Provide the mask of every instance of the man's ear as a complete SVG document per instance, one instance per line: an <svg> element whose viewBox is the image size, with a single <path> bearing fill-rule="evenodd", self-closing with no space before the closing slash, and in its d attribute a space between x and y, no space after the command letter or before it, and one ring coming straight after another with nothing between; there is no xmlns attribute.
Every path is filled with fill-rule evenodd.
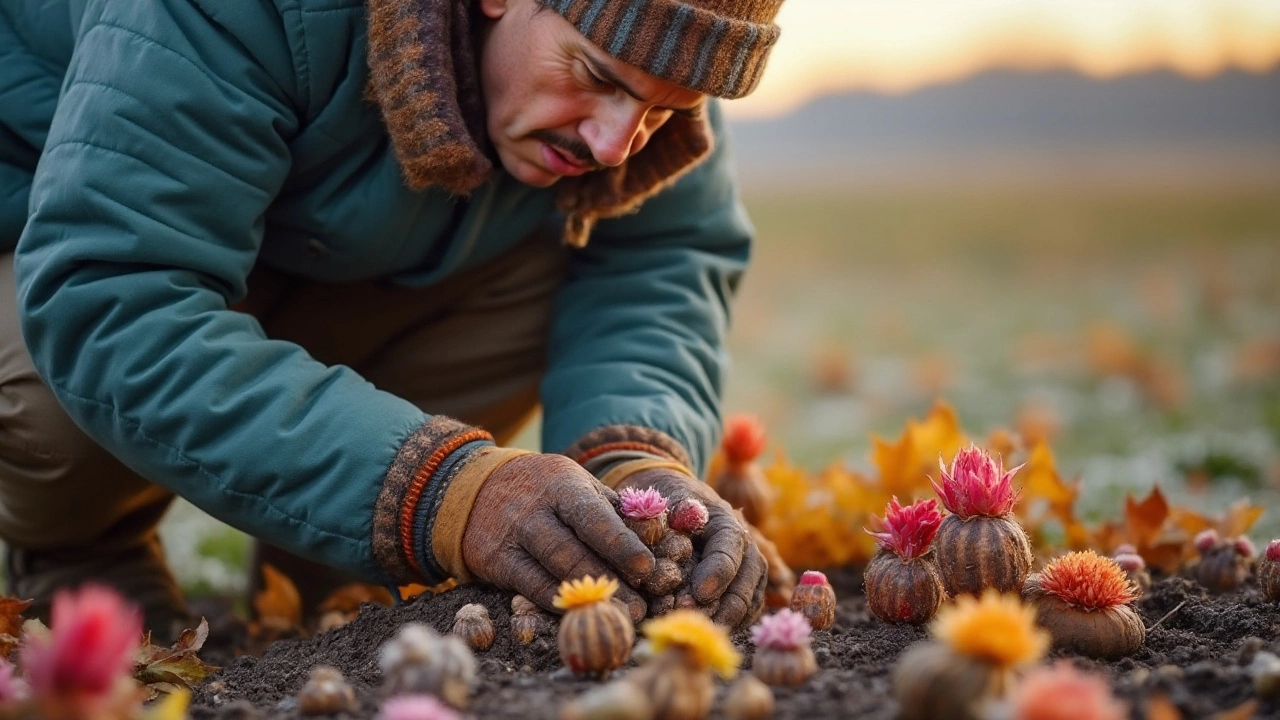
<svg viewBox="0 0 1280 720"><path fill-rule="evenodd" d="M510 8L511 4L511 0L480 0L480 7L483 14L490 20L496 20L506 13Z"/></svg>

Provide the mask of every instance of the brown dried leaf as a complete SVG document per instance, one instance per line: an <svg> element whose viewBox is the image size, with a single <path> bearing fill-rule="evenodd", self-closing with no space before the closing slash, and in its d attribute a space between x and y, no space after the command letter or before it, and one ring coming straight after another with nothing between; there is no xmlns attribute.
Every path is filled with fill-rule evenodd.
<svg viewBox="0 0 1280 720"><path fill-rule="evenodd" d="M23 619L21 615L31 604L33 600L22 600L12 597L0 597L0 658L8 658L13 647L19 643L21 638Z"/></svg>
<svg viewBox="0 0 1280 720"><path fill-rule="evenodd" d="M134 678L148 690L149 699L164 693L172 692L175 688L193 688L220 668L205 663L196 655L207 639L209 630L207 621L203 617L197 629L185 629L174 645L167 647L153 646L149 632L135 656Z"/></svg>
<svg viewBox="0 0 1280 720"><path fill-rule="evenodd" d="M258 617L258 622L263 628L280 629L295 628L301 626L302 612L301 598L295 585L288 577L270 564L264 563L262 569L264 580L264 588L254 595L253 605Z"/></svg>

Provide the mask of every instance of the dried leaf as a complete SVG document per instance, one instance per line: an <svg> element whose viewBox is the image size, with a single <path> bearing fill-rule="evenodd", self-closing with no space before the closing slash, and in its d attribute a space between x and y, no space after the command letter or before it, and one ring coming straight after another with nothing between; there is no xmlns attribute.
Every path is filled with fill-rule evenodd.
<svg viewBox="0 0 1280 720"><path fill-rule="evenodd" d="M1147 710L1147 720L1182 720L1181 714L1169 699L1163 695L1156 695L1149 700Z"/></svg>
<svg viewBox="0 0 1280 720"><path fill-rule="evenodd" d="M923 421L909 420L902 436L894 444L873 436L873 462L879 470L878 483L886 495L895 495L904 500L929 492L931 476L937 476L939 458L949 461L966 442L966 438L960 426L954 410L946 402L938 401Z"/></svg>
<svg viewBox="0 0 1280 720"><path fill-rule="evenodd" d="M319 612L326 612L335 611L345 613L357 613L361 604L372 603L390 607L394 603L390 592L384 587L369 584L357 583L351 583L338 588L329 595L319 606Z"/></svg>
<svg viewBox="0 0 1280 720"><path fill-rule="evenodd" d="M1223 537L1234 537L1246 534L1253 526L1262 514L1264 507L1252 505L1247 501L1242 499L1232 504L1223 520L1217 524L1218 533Z"/></svg>
<svg viewBox="0 0 1280 720"><path fill-rule="evenodd" d="M0 597L0 658L8 658L13 647L19 643L21 638L23 621L21 615L31 604L33 600L22 600L12 597Z"/></svg>
<svg viewBox="0 0 1280 720"><path fill-rule="evenodd" d="M1157 484L1146 499L1137 503L1130 494L1125 497L1125 521L1128 538L1140 549L1156 544L1169 515L1169 506Z"/></svg>
<svg viewBox="0 0 1280 720"><path fill-rule="evenodd" d="M302 616L302 603L297 588L289 578L270 564L264 563L262 569L264 580L264 588L254 595L253 605L258 617L258 622L264 629L283 630L300 627Z"/></svg>
<svg viewBox="0 0 1280 720"><path fill-rule="evenodd" d="M150 698L166 692L171 692L174 687L191 689L220 668L205 663L196 655L207 639L209 630L207 621L203 617L197 629L185 629L175 644L169 647L153 646L149 632L135 657L134 678L148 690Z"/></svg>

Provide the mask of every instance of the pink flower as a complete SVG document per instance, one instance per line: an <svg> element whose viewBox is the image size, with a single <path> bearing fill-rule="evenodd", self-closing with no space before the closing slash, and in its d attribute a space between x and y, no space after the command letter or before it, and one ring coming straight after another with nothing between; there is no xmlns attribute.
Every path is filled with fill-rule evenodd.
<svg viewBox="0 0 1280 720"><path fill-rule="evenodd" d="M113 590L101 586L85 585L78 594L64 591L56 594L53 601L50 634L46 638L29 636L22 650L22 663L30 687L35 697L92 704L109 699L116 682L130 673L142 635L142 616L136 608L128 604Z"/></svg>
<svg viewBox="0 0 1280 720"><path fill-rule="evenodd" d="M810 570L803 573L799 583L801 585L829 585L828 579L826 578L825 574L819 571L814 571Z"/></svg>
<svg viewBox="0 0 1280 720"><path fill-rule="evenodd" d="M626 488L619 495L623 514L628 518L636 520L647 520L660 517L667 509L667 500L655 489L651 487L643 490L636 490L632 488Z"/></svg>
<svg viewBox="0 0 1280 720"><path fill-rule="evenodd" d="M1214 529L1210 528L1202 531L1196 535L1193 541L1194 545L1201 554L1205 553L1212 549L1219 541L1219 535Z"/></svg>
<svg viewBox="0 0 1280 720"><path fill-rule="evenodd" d="M867 531L877 542L880 547L891 551L905 559L918 557L927 551L942 521L942 517L937 507L937 501L933 499L919 501L905 507L901 506L895 495L887 506L883 523L887 531L878 533Z"/></svg>
<svg viewBox="0 0 1280 720"><path fill-rule="evenodd" d="M0 658L0 705L22 701L26 699L28 693L25 685L22 680L15 675L15 667L5 659Z"/></svg>
<svg viewBox="0 0 1280 720"><path fill-rule="evenodd" d="M751 640L757 647L784 650L793 650L809 643L811 639L812 628L807 618L801 613L785 608L772 615L762 618L759 623L751 628Z"/></svg>
<svg viewBox="0 0 1280 720"><path fill-rule="evenodd" d="M425 694L409 694L391 698L384 703L376 720L461 720L461 716L448 706L439 701L433 696Z"/></svg>
<svg viewBox="0 0 1280 720"><path fill-rule="evenodd" d="M702 502L694 498L686 498L676 503L669 515L668 524L671 529L691 535L696 535L702 532L708 520L708 510Z"/></svg>
<svg viewBox="0 0 1280 720"><path fill-rule="evenodd" d="M1251 559L1257 556L1256 549L1252 542L1245 536L1241 535L1234 539L1234 548L1237 554L1245 558Z"/></svg>
<svg viewBox="0 0 1280 720"><path fill-rule="evenodd" d="M1141 556L1135 553L1124 553L1115 555L1113 559L1116 564L1123 570L1127 572L1133 572L1145 568L1145 561Z"/></svg>
<svg viewBox="0 0 1280 720"><path fill-rule="evenodd" d="M1002 517L1011 513L1018 499L1018 493L1014 491L1010 480L1022 466L1003 472L1002 462L994 459L985 451L975 446L971 445L956 454L949 473L943 460L939 460L942 482L932 482L933 486L948 511L963 518L978 516Z"/></svg>
<svg viewBox="0 0 1280 720"><path fill-rule="evenodd" d="M1128 717L1127 709L1115 699L1106 681L1100 677L1078 671L1067 662L1061 661L1050 667L1042 667L1031 671L1015 690L1010 700L1013 720L1122 720Z"/></svg>
<svg viewBox="0 0 1280 720"><path fill-rule="evenodd" d="M1265 553L1266 559L1275 562L1280 562L1280 539L1276 539L1269 542L1266 548Z"/></svg>

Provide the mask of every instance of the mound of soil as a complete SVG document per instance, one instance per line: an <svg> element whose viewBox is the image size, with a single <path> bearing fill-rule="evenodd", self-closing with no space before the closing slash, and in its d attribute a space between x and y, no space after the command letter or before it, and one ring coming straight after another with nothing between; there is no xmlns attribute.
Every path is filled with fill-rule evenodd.
<svg viewBox="0 0 1280 720"><path fill-rule="evenodd" d="M353 623L306 640L276 642L261 658L239 657L199 688L192 709L192 718L299 718L295 698L313 666L324 663L338 667L355 688L362 704L358 718L374 718L379 704L377 650L406 623L421 622L445 633L463 604L478 602L487 606L498 632L492 648L477 655L482 680L468 710L474 718L553 719L564 702L595 685L574 677L560 666L553 622L545 623L532 645L520 645L509 636L510 594L478 587L464 587L438 596L426 597L395 608L367 605ZM1153 695L1167 695L1189 720L1237 706L1255 697L1246 667L1258 650L1280 651L1280 605L1266 602L1252 585L1230 595L1211 596L1199 585L1179 577L1159 581L1137 606L1149 630L1145 646L1135 656L1115 662L1098 662L1068 655L1080 666L1110 675L1118 695L1130 703L1133 719L1146 718L1146 703ZM778 718L860 718L889 720L897 715L890 680L894 662L909 645L928 636L923 628L888 625L869 615L863 597L846 593L838 607L836 624L828 631L816 632L813 647L821 671L807 684L794 689L775 689ZM1280 720L1280 699L1263 700L1255 719ZM750 644L744 632L734 640L749 658L743 667L749 667ZM832 577L837 589L854 584Z"/></svg>

